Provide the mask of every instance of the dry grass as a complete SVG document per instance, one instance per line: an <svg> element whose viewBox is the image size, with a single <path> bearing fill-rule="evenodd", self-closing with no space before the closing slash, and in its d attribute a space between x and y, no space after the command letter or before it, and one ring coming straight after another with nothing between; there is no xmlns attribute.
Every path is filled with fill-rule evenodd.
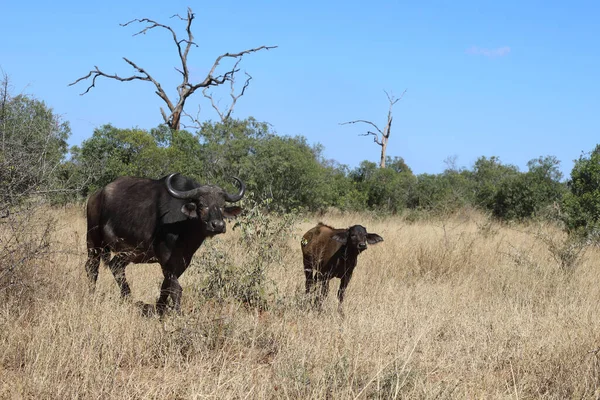
<svg viewBox="0 0 600 400"><path fill-rule="evenodd" d="M252 311L234 301L215 301L198 295L204 272L197 261L181 279L184 292L182 315L169 315L163 319L142 317L134 304L119 301L118 290L109 271L103 266L95 295L88 294L85 272L85 224L81 208L45 212L59 221L50 242L52 254L27 266L37 278L29 297L9 296L0 307L0 398L160 398L164 399L201 398L596 398L600 395L600 362L595 351L600 345L600 290L596 249L590 249L568 268L556 261L556 248L548 245L565 241L560 232L550 226L499 226L476 214L455 216L446 220L409 223L399 218L376 219L365 215L332 215L302 220L294 228L296 238L281 238L287 251L267 269L278 290L270 296L268 312ZM347 294L346 317L343 321L335 312L337 280L321 315L303 305L303 278L299 236L320 220L338 227L361 223L386 239L362 255ZM162 278L157 264L130 266L127 271L135 300L153 302ZM225 253L236 263L246 256L236 231L211 241L211 249ZM199 250L196 260L209 248Z"/></svg>

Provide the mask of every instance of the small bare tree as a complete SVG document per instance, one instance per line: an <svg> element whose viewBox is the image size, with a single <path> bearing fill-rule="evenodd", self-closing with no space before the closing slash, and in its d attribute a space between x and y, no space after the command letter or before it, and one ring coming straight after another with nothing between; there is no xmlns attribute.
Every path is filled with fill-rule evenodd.
<svg viewBox="0 0 600 400"><path fill-rule="evenodd" d="M392 111L393 107L398 101L402 99L406 92L406 88L398 98L397 98L385 91L387 97L389 102L389 107L387 119L387 122L383 130L378 127L375 123L367 120L355 120L342 123L340 125L360 123L364 123L370 125L375 128L376 132L374 132L369 130L361 136L366 136L373 135L374 142L380 146L381 146L380 168L385 168L386 153L389 137L391 133L392 119L393 121Z"/></svg>
<svg viewBox="0 0 600 400"><path fill-rule="evenodd" d="M147 25L132 36L137 36L155 28L162 28L170 32L177 49L181 64L180 68L175 68L182 76L182 81L177 87L178 98L175 103L169 98L159 82L154 79L146 70L127 58L123 57L126 62L138 72L134 75L123 77L116 74L108 74L100 70L97 66L86 75L68 85L72 86L81 81L91 79L91 83L82 95L86 94L94 87L98 77L103 77L123 82L137 80L148 81L155 85L157 95L165 102L168 108L168 114L161 106L160 111L164 121L170 129L179 130L181 126L181 118L184 113L185 102L197 89L218 86L228 81L233 83L235 74L239 71L238 65L244 55L260 51L274 49L278 46L261 46L236 53L225 53L217 57L206 77L200 82L194 83L190 82L190 73L188 67L188 55L192 46L198 47L194 40L191 28L195 15L189 7L185 18L177 14L171 17L178 18L186 23L187 38L180 39L172 27L157 22L148 18L136 19L120 25L125 27L135 22ZM232 68L221 75L215 75L217 67L224 58L238 59ZM248 79L242 91L236 98L232 93L234 101L226 115L229 116L237 99L243 95L249 81Z"/></svg>

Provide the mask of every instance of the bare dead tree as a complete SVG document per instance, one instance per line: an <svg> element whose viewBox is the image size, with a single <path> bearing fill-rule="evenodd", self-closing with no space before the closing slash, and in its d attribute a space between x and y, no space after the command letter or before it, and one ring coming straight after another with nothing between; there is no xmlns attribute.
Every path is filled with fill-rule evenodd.
<svg viewBox="0 0 600 400"><path fill-rule="evenodd" d="M91 83L81 95L88 93L95 86L98 76L123 82L138 80L151 82L156 88L155 92L166 104L168 108L168 114L161 106L160 111L165 123L173 130L179 130L186 100L198 89L218 86L228 81L233 82L234 76L239 70L238 65L244 55L257 52L261 50L271 50L278 46L261 46L236 53L225 53L217 57L206 77L200 82L194 83L190 82L190 74L188 66L188 55L192 46L198 47L194 40L191 28L195 15L189 7L185 18L178 14L171 16L178 18L186 23L187 38L180 39L172 27L157 22L147 18L135 19L120 25L125 28L134 22L147 25L133 36L144 34L155 28L162 28L169 31L177 48L181 67L175 69L182 75L182 81L177 87L178 98L175 103L169 98L159 82L152 77L146 70L124 56L123 60L136 70L136 74L127 77L123 77L116 74L107 74L96 66L86 75L69 84L71 86L85 80L91 79ZM238 59L232 68L221 75L215 75L217 67L224 58ZM242 91L238 98L244 95Z"/></svg>
<svg viewBox="0 0 600 400"><path fill-rule="evenodd" d="M340 123L340 125L363 123L367 124L375 128L376 132L369 130L361 136L366 136L373 135L373 141L381 147L380 168L385 168L386 153L389 137L391 133L392 119L393 121L392 111L393 107L398 101L402 99L406 92L406 88L398 98L397 98L385 91L384 90L389 102L389 106L386 125L382 131L375 123L367 120L356 120Z"/></svg>

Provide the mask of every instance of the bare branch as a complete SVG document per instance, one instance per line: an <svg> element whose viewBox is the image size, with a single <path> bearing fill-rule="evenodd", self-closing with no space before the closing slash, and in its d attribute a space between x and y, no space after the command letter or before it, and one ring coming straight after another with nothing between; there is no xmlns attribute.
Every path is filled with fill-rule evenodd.
<svg viewBox="0 0 600 400"><path fill-rule="evenodd" d="M188 33L188 39L184 39L178 40L175 31L171 27L167 25L161 24L153 20L147 18L139 19L134 19L123 24L120 24L120 26L125 27L135 22L140 23L145 23L150 24L131 36L137 36L141 34L145 34L151 29L159 27L167 30L171 33L176 44L186 43L186 44L198 46L197 44L193 42L189 36L191 32L190 27L193 20L195 16L188 7L188 18L183 18L177 14L171 17L177 16L182 20L187 20L187 26L186 30Z"/></svg>
<svg viewBox="0 0 600 400"><path fill-rule="evenodd" d="M277 48L279 46L266 46L264 45L259 47L242 51L238 53L226 53L218 56L213 65L210 71L204 81L195 85L191 85L190 89L193 91L201 87L206 87L208 86L221 84L225 82L231 76L236 72L235 67L230 71L226 73L220 77L214 78L213 75L216 69L223 58L237 58L242 57L247 54L253 53L264 49L268 50Z"/></svg>
<svg viewBox="0 0 600 400"><path fill-rule="evenodd" d="M160 112L162 117L166 124L168 124L169 120L169 119L166 114L163 108L161 106L160 108Z"/></svg>
<svg viewBox="0 0 600 400"><path fill-rule="evenodd" d="M158 27L168 30L171 34L177 48L182 67L181 72L183 76L183 81L181 87L187 85L189 77L189 73L187 65L187 58L191 45L198 46L193 40L193 36L191 30L191 25L195 15L188 6L187 14L187 18L184 18L176 14L180 20L184 20L187 21L186 30L188 37L187 39L178 39L176 32L168 25L161 24L153 20L147 18L139 19L135 19L120 25L125 27L134 22L142 23L146 23L149 25L132 36L143 34L152 29ZM186 44L184 51L181 46L182 42Z"/></svg>
<svg viewBox="0 0 600 400"><path fill-rule="evenodd" d="M89 92L89 90L95 86L96 79L99 77L104 77L121 81L144 80L149 80L145 77L136 75L124 78L117 75L116 74L112 75L105 73L96 66L95 65L95 69L90 71L87 75L84 76L69 84L68 86L72 86L83 80L85 80L92 77L92 82L85 92L84 92L79 95L83 95Z"/></svg>
<svg viewBox="0 0 600 400"><path fill-rule="evenodd" d="M196 117L193 117L185 111L181 114L188 118L192 121L193 125L186 125L186 124L182 122L181 125L186 129L191 128L196 129L200 129L202 125L200 121L200 116L201 108L199 104L198 106L198 110L196 114Z"/></svg>
<svg viewBox="0 0 600 400"><path fill-rule="evenodd" d="M391 106L392 106L402 99L407 91L407 89L405 89L398 98L396 98L392 95L394 94L390 95L385 89L384 92L386 95Z"/></svg>
<svg viewBox="0 0 600 400"><path fill-rule="evenodd" d="M175 14L170 17L171 19L176 17L183 21L187 21L187 18L182 17L178 14ZM188 6L188 10L190 10L189 8Z"/></svg>
<svg viewBox="0 0 600 400"><path fill-rule="evenodd" d="M386 95L390 104L390 105L394 105L399 99L394 98L394 96L389 94L388 92L384 90L384 92Z"/></svg>
<svg viewBox="0 0 600 400"><path fill-rule="evenodd" d="M403 98L407 91L407 89L405 89L401 94L399 98L397 99L400 100Z"/></svg>
<svg viewBox="0 0 600 400"><path fill-rule="evenodd" d="M253 77L246 72L245 73L247 78L242 88L242 89L238 95L235 94L235 79L232 74L228 79L230 82L230 94L232 101L225 113L221 111L218 106L215 102L212 93L208 95L207 91L208 87L205 87L202 92L205 98L209 99L213 108L215 109L219 116L222 122L224 122L229 119L234 109L236 103L239 98L243 96ZM241 58L238 58L234 66L233 65L233 70L237 71L237 65L241 62Z"/></svg>
<svg viewBox="0 0 600 400"><path fill-rule="evenodd" d="M355 121L350 121L342 123L339 124L342 125L359 123L364 123L368 124L372 126L381 134L383 134L383 133L373 122L366 120L353 120Z"/></svg>
<svg viewBox="0 0 600 400"><path fill-rule="evenodd" d="M234 93L234 81L232 78L231 83L231 91L230 95L232 98L232 102L229 108L229 110L226 116L227 120L230 116L238 99L244 95L246 89L249 85L250 81L252 80L252 76L245 72L245 74L247 78L244 84L240 93L236 96Z"/></svg>
<svg viewBox="0 0 600 400"><path fill-rule="evenodd" d="M123 57L124 60L134 68L138 70L142 74L146 75L146 79L143 80L151 81L157 89L156 94L163 99L171 111L173 111L174 107L158 81L157 81L151 76L142 68L138 66L127 58Z"/></svg>
<svg viewBox="0 0 600 400"><path fill-rule="evenodd" d="M367 131L367 133L361 134L359 135L362 136L367 136L372 135L374 136L373 141L378 144L378 145L383 146L383 144L379 137L377 133L371 131Z"/></svg>
<svg viewBox="0 0 600 400"><path fill-rule="evenodd" d="M211 94L207 94L207 91L208 87L205 87L202 92L204 96L205 97L210 100L212 106L218 114L221 120L221 121L225 121L224 115L223 114L215 103L212 93Z"/></svg>

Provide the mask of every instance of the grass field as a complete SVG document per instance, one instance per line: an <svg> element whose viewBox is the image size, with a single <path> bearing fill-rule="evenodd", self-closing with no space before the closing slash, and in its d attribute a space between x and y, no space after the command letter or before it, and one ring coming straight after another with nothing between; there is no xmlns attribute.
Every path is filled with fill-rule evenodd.
<svg viewBox="0 0 600 400"><path fill-rule="evenodd" d="M600 252L594 247L580 253L565 244L565 237L557 228L542 224L502 226L473 211L442 219L410 222L400 217L378 218L372 215L336 214L298 219L291 228L292 234L283 234L267 243L255 238L253 245L262 252L249 252L238 228L212 240L199 250L192 265L180 280L184 290L181 315L171 313L162 319L142 316L134 301L154 302L162 280L158 264L130 265L126 272L132 288L132 302L121 301L116 283L107 268L101 267L96 293L89 293L84 268L86 253L83 208L48 210L35 217L36 225L20 233L0 225L1 246L15 245L7 238L20 234L27 252L26 242L47 240L40 255L18 265L21 271L13 271L0 259L5 284L0 289L0 398L160 399L243 398L343 399L364 398L598 398L600 394ZM320 221L342 228L358 222L386 239L362 254L347 293L344 320L337 314L335 294L339 280L333 280L331 293L322 312L311 310L303 294L304 281L299 239L304 232ZM259 263L271 280L258 295L266 303L264 312L244 305L226 294L215 296L203 288L211 279L203 263L218 269L221 262L247 266L249 259ZM57 221L50 233L41 232L46 217Z"/></svg>

